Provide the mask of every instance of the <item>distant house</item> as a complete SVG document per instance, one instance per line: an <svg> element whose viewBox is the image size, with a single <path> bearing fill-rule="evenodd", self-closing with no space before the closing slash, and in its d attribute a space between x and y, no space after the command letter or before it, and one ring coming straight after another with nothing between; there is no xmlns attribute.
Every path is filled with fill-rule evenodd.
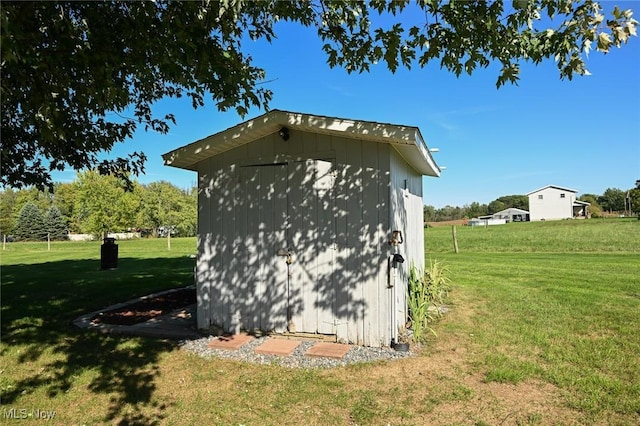
<svg viewBox="0 0 640 426"><path fill-rule="evenodd" d="M529 211L524 210L516 208L508 208L495 213L491 217L494 219L504 219L508 222L522 222L530 220L530 215Z"/></svg>
<svg viewBox="0 0 640 426"><path fill-rule="evenodd" d="M590 203L579 201L575 198L578 191L571 189L553 185L549 185L526 194L529 199L530 221L551 220L556 220L576 218L588 218L588 207Z"/></svg>

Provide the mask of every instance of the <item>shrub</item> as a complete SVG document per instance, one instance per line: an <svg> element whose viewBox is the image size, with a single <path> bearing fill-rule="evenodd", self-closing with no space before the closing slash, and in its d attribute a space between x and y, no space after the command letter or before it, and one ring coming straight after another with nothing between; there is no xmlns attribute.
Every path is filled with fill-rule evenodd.
<svg viewBox="0 0 640 426"><path fill-rule="evenodd" d="M448 277L449 271L442 263L436 260L432 260L425 271L419 270L412 264L410 270L408 281L408 295L409 317L413 334L414 341L419 342L423 342L426 338L427 330L435 335L435 331L428 325L440 318L443 312L443 308L446 298L451 286L451 282Z"/></svg>

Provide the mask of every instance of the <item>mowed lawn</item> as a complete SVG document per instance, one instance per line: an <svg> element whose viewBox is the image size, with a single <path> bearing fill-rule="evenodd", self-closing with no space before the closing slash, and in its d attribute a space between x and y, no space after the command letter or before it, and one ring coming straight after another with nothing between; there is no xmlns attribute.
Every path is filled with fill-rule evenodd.
<svg viewBox="0 0 640 426"><path fill-rule="evenodd" d="M31 419L54 412L52 424L218 424L222 425L339 424L458 424L481 425L508 424L639 424L640 415L640 221L629 219L519 223L483 228L456 227L460 253L453 254L451 227L425 229L426 256L447 264L453 284L448 313L434 328L437 332L415 357L406 360L370 363L326 370L292 370L273 365L264 366L219 359L204 359L179 349L175 342L95 334L77 330L69 324L77 315L157 290L192 284L196 239L174 239L169 252L164 240L119 241L119 268L115 271L99 271L100 243L54 243L48 252L46 243L9 244L1 254L2 310L0 383L2 424L12 424L7 416L27 413Z"/></svg>

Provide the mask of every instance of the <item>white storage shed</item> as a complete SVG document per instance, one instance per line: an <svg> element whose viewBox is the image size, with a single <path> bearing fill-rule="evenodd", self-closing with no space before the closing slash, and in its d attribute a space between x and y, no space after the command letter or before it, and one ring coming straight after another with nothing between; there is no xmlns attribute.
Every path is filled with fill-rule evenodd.
<svg viewBox="0 0 640 426"><path fill-rule="evenodd" d="M389 345L407 318L406 290L408 269L412 261L418 267L424 267L423 196L422 176L439 176L440 170L434 161L417 127L379 123L273 110L263 115L163 155L166 165L197 171L199 188L198 251L196 274L198 327L205 330L215 325L232 334L241 330L280 333L309 333L335 336L336 341L377 347ZM401 244L389 244L394 239Z"/></svg>

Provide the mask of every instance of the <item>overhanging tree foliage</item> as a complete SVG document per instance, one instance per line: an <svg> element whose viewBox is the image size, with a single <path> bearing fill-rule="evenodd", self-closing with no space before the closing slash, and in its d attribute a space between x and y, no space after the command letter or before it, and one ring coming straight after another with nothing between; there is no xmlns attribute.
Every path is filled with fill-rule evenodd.
<svg viewBox="0 0 640 426"><path fill-rule="evenodd" d="M50 171L71 168L79 170L89 167L124 177L144 171L144 152L134 152L127 158L101 162L97 157L133 135L138 126L165 133L176 119L170 114L158 118L152 111L153 103L165 97L188 97L195 108L203 106L209 96L220 110L234 109L242 116L253 106L267 109L272 93L262 85L266 72L242 51L242 43L249 39L274 39L274 25L281 19L316 28L331 67L342 66L349 72L366 72L373 63L382 62L393 72L400 66L423 66L433 62L458 76L497 61L501 66L496 86L517 82L521 61L556 60L561 79L588 73L583 60L592 47L604 53L635 35L636 22L630 12L614 8L606 17L599 4L591 0L573 2L566 0L464 1L421 0L414 6L424 19L423 25L406 27L399 16L390 28L375 27L376 15L397 15L408 7L409 2L382 0L333 2L328 0L243 2L239 0L186 2L159 0L150 2L2 2L1 14L2 184L18 187L34 184L40 187L51 184Z"/></svg>

